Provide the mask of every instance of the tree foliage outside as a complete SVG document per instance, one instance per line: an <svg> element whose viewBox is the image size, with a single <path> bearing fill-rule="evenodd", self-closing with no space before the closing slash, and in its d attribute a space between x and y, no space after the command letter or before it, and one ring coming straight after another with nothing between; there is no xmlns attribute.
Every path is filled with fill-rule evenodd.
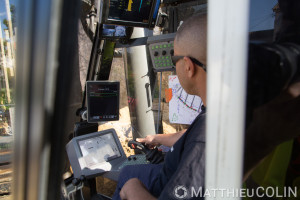
<svg viewBox="0 0 300 200"><path fill-rule="evenodd" d="M16 9L15 5L11 5L10 7L11 17L12 23L12 27L15 27L16 17ZM7 19L3 19L2 23L3 21L3 24L7 27L4 29L8 29L9 28L9 24ZM14 33L14 30L13 31Z"/></svg>
<svg viewBox="0 0 300 200"><path fill-rule="evenodd" d="M8 29L9 24L8 26L8 20L7 19L3 19L3 24L7 27L3 29Z"/></svg>

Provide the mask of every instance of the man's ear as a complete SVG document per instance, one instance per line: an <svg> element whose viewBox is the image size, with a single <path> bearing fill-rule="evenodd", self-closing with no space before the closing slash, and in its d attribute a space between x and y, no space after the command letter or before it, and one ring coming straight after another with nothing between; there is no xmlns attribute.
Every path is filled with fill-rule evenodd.
<svg viewBox="0 0 300 200"><path fill-rule="evenodd" d="M195 73L195 67L196 67L194 63L193 63L189 57L185 56L184 58L185 64L185 69L188 77L193 77Z"/></svg>

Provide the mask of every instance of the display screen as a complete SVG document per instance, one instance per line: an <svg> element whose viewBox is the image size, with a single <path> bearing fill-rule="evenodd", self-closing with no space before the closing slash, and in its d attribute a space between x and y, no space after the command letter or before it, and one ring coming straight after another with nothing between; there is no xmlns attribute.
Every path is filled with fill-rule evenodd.
<svg viewBox="0 0 300 200"><path fill-rule="evenodd" d="M85 167L91 168L96 165L113 160L119 157L121 157L121 153L120 152L113 136L112 133L108 133L100 136L88 138L80 140L78 140L78 144L80 148L81 153L85 163Z"/></svg>
<svg viewBox="0 0 300 200"><path fill-rule="evenodd" d="M106 24L103 25L102 36L109 37L115 37L119 38L126 37L126 28L125 26L109 25L104 25Z"/></svg>
<svg viewBox="0 0 300 200"><path fill-rule="evenodd" d="M148 23L149 23L149 20L152 20L151 16L150 18L152 5L154 0L110 0L109 3L109 8L108 19L111 20L118 20L131 22ZM155 17L152 18L156 18L156 14L158 9L159 8L155 9Z"/></svg>
<svg viewBox="0 0 300 200"><path fill-rule="evenodd" d="M88 113L88 122L109 121L118 120L119 118L119 96L120 92L119 90L120 86L120 82L98 81L88 81L87 84L87 91Z"/></svg>

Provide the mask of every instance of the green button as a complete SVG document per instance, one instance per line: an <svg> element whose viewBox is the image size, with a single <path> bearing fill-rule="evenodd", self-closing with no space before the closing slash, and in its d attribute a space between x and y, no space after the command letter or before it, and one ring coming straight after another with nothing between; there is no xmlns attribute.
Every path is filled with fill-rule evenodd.
<svg viewBox="0 0 300 200"><path fill-rule="evenodd" d="M167 59L169 59L169 56L164 57Z"/></svg>
<svg viewBox="0 0 300 200"><path fill-rule="evenodd" d="M165 67L166 67L166 64L162 65Z"/></svg>
<svg viewBox="0 0 300 200"><path fill-rule="evenodd" d="M160 47L157 45L154 47L157 49Z"/></svg>
<svg viewBox="0 0 300 200"><path fill-rule="evenodd" d="M155 49L154 45L153 47L152 45L152 50Z"/></svg>
<svg viewBox="0 0 300 200"><path fill-rule="evenodd" d="M160 45L160 48L164 47L162 46L164 45Z"/></svg>
<svg viewBox="0 0 300 200"><path fill-rule="evenodd" d="M165 59L164 55L162 58L163 59Z"/></svg>
<svg viewBox="0 0 300 200"><path fill-rule="evenodd" d="M162 46L164 46L165 49L167 46L166 44Z"/></svg>

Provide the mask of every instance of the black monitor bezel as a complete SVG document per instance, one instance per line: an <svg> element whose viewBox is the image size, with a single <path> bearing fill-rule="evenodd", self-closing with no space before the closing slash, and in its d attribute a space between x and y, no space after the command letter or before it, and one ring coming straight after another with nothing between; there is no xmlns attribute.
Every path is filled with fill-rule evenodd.
<svg viewBox="0 0 300 200"><path fill-rule="evenodd" d="M106 121L118 121L119 119L120 100L120 82L118 81L87 81L86 84L86 90L87 108L87 121L90 123L94 123ZM118 109L117 117L113 119L93 119L91 118L89 110L90 106L90 101L88 97L89 97L89 87L87 87L91 84L102 85L116 85L118 90L118 96L117 111Z"/></svg>
<svg viewBox="0 0 300 200"><path fill-rule="evenodd" d="M110 19L108 17L109 13L109 9L110 3L109 5L109 0L103 0L102 3L100 10L102 10L102 16L100 16L100 22L103 24L119 25L136 27L151 28L153 28L155 25L156 19L158 15L158 8L157 11L156 16L154 20L153 17L155 11L156 5L158 1L160 2L160 0L154 0L152 2L152 3L149 15L148 21L147 23L143 22L139 22L129 21L124 20Z"/></svg>

